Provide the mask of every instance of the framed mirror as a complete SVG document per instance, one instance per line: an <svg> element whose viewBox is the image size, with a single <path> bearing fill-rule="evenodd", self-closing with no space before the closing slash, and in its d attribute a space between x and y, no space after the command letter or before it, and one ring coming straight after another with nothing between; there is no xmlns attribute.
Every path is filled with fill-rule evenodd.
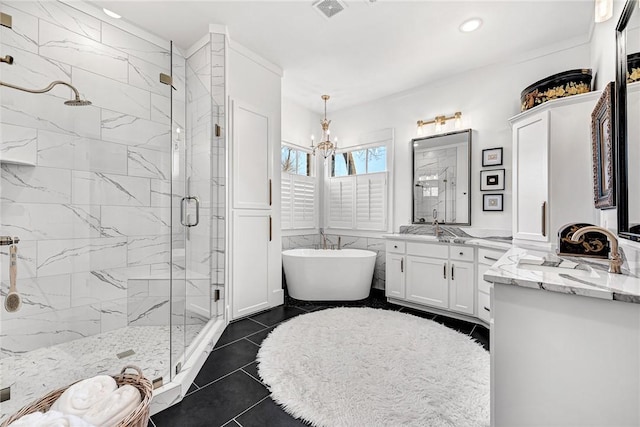
<svg viewBox="0 0 640 427"><path fill-rule="evenodd" d="M440 224L457 225L471 225L471 153L472 131L468 129L449 133L419 138L412 140L412 162L413 166L412 199L412 223L417 224L432 224L435 216Z"/></svg>
<svg viewBox="0 0 640 427"><path fill-rule="evenodd" d="M640 241L640 119L640 62L640 15L639 0L627 0L619 22L616 28L616 66L616 117L617 197L618 233L620 237Z"/></svg>

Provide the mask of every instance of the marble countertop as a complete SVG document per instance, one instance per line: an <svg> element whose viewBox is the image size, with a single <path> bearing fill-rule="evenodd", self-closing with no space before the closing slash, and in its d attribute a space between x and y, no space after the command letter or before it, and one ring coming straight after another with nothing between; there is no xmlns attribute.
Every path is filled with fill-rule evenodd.
<svg viewBox="0 0 640 427"><path fill-rule="evenodd" d="M505 251L512 247L511 241L507 238L499 237L477 237L469 236L463 237L442 235L438 237L431 235L396 233L391 234L386 234L382 236L383 238L426 242L453 244L476 246L486 248Z"/></svg>
<svg viewBox="0 0 640 427"><path fill-rule="evenodd" d="M559 257L554 254L540 250L518 247L513 247L500 258L484 275L484 279L490 282L561 293L575 295L634 303L640 303L640 278L632 274L623 265L623 274L611 274L607 272L608 261L583 258Z"/></svg>

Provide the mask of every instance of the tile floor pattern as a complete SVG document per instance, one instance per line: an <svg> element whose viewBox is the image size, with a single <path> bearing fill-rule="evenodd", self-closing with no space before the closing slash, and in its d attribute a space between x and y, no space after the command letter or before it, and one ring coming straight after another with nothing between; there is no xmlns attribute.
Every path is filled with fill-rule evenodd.
<svg viewBox="0 0 640 427"><path fill-rule="evenodd" d="M397 310L433 320L474 338L488 351L489 347L489 331L484 327L463 321L420 311L387 303L383 296L372 296L366 300L355 303L324 304L320 305L287 299L284 305L229 324L194 381L183 401L153 416L149 424L150 427L214 427L218 426L231 427L285 427L310 425L292 417L281 409L269 396L269 392L260 380L257 371L256 356L261 343L275 326L298 315L325 308L340 306L363 306Z"/></svg>

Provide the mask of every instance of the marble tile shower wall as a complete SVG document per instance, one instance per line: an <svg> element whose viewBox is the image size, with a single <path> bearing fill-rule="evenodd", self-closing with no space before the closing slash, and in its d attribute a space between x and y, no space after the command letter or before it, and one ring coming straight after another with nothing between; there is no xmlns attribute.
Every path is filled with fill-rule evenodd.
<svg viewBox="0 0 640 427"><path fill-rule="evenodd" d="M169 51L59 2L16 2L1 3L2 11L13 16L13 30L2 27L1 52L15 57L14 65L2 64L2 80L31 88L42 88L55 79L70 82L94 105L86 107L67 107L62 104L70 95L69 89L58 87L43 96L2 88L1 130L3 156L20 157L36 166L22 166L3 163L2 170L0 233L19 236L18 289L23 297L23 307L16 313L1 312L2 357L119 328L127 324L127 278L146 276L169 263L170 221L170 88L158 82L158 73L170 73ZM2 294L7 292L7 272L2 270ZM2 264L6 265L6 248L2 248Z"/></svg>
<svg viewBox="0 0 640 427"><path fill-rule="evenodd" d="M386 258L385 241L381 238L358 237L345 235L340 235L341 243L341 248L368 249L377 253L373 281L373 288L385 290ZM320 236L318 233L305 235L282 237L283 246L283 250L301 248L318 248L322 243ZM327 235L327 246L333 245L337 246L338 239L338 235Z"/></svg>

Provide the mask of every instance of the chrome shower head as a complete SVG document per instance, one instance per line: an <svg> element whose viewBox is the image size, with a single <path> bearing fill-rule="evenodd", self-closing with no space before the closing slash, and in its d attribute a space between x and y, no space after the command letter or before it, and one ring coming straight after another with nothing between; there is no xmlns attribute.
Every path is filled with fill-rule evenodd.
<svg viewBox="0 0 640 427"><path fill-rule="evenodd" d="M82 100L78 98L75 99L66 101L65 100L64 104L70 106L87 106L92 104L90 101L86 100Z"/></svg>
<svg viewBox="0 0 640 427"><path fill-rule="evenodd" d="M25 88L4 82L0 81L0 86L5 86L14 89L26 92L31 93L39 94L48 92L52 89L57 85L63 85L69 87L74 93L76 99L69 100L64 102L65 105L74 106L87 106L92 104L90 101L81 99L78 91L75 87L68 83L61 81L55 81L49 84L46 88L42 89L31 89Z"/></svg>

